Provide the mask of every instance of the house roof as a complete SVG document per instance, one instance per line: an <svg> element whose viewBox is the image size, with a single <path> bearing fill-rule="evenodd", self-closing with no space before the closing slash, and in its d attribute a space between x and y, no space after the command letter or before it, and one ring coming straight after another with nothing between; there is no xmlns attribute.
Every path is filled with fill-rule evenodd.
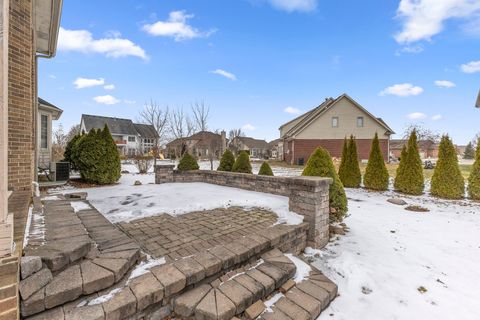
<svg viewBox="0 0 480 320"><path fill-rule="evenodd" d="M157 132L153 126L152 125L144 124L140 124L134 123L134 126L139 135L144 138L156 139L159 137Z"/></svg>
<svg viewBox="0 0 480 320"><path fill-rule="evenodd" d="M48 110L49 111L53 114L54 118L54 120L58 120L63 112L64 111L51 103L39 97L38 96L38 100L39 108Z"/></svg>
<svg viewBox="0 0 480 320"><path fill-rule="evenodd" d="M439 146L439 144L432 140L428 139L424 140L418 140L417 142L419 149L423 150L427 150L434 149ZM408 143L408 140L402 139L391 139L390 142L390 149L395 150L397 149L400 150Z"/></svg>
<svg viewBox="0 0 480 320"><path fill-rule="evenodd" d="M299 122L288 131L284 136L293 136L300 132L311 124L320 117L327 111L335 106L337 102L344 98L345 98L352 102L353 104L364 112L384 128L390 134L394 134L394 131L387 125L383 119L374 116L367 110L362 106L356 102L356 101L345 93L334 99L332 98L327 98L324 102L317 107L311 110L289 122L285 124L280 127L281 128L287 124L298 119L302 118Z"/></svg>
<svg viewBox="0 0 480 320"><path fill-rule="evenodd" d="M245 145L251 149L253 148L264 149L268 149L269 147L268 143L264 140L256 139L249 137L237 137L237 139L238 139L244 143Z"/></svg>
<svg viewBox="0 0 480 320"><path fill-rule="evenodd" d="M47 57L52 57L55 55L56 51L61 15L63 0L43 0L43 1L34 1L35 11L35 16L36 48L36 52L44 55Z"/></svg>
<svg viewBox="0 0 480 320"><path fill-rule="evenodd" d="M141 124L135 124L132 120L120 118L99 116L95 115L89 115L83 114L82 118L85 128L87 132L93 129L103 129L106 123L111 133L113 134L132 135L138 135L142 137L149 138L156 138L157 136L155 129L151 125Z"/></svg>
<svg viewBox="0 0 480 320"><path fill-rule="evenodd" d="M215 140L221 140L222 138L221 134L213 133L215 132L205 131L201 131L183 139L178 138L168 143L167 146L171 146L187 141L197 141L197 143L210 143L210 141Z"/></svg>

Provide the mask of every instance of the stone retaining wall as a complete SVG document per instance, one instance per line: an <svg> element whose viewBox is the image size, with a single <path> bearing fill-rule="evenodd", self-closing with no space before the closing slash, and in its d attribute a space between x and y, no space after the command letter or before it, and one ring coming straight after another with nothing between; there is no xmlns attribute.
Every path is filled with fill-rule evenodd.
<svg viewBox="0 0 480 320"><path fill-rule="evenodd" d="M329 237L329 186L331 182L331 178L311 177L284 177L262 176L249 174L203 170L198 170L182 172L175 170L173 165L157 165L155 168L155 184L175 182L200 182L214 184L222 186L238 188L253 191L268 193L289 197L289 209L294 212L304 216L304 222L308 222L309 226L307 240L307 244L315 248L322 248L327 244Z"/></svg>

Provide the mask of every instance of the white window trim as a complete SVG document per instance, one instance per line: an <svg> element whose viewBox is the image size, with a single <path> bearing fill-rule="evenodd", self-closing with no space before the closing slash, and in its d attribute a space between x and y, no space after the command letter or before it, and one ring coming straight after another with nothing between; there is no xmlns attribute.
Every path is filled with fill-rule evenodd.
<svg viewBox="0 0 480 320"><path fill-rule="evenodd" d="M339 118L338 116L334 116L333 118L332 116L331 123L332 128L338 128L339 126ZM334 125L334 120L336 120L336 125Z"/></svg>
<svg viewBox="0 0 480 320"><path fill-rule="evenodd" d="M357 127L358 128L363 128L365 124L364 121L364 117L362 116L358 116L356 121ZM359 121L361 118L361 126L359 125Z"/></svg>

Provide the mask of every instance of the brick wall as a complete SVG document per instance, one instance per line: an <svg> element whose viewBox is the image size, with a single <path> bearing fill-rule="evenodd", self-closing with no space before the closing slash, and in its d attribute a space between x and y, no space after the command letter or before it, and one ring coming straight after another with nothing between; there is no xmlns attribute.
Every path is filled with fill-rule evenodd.
<svg viewBox="0 0 480 320"><path fill-rule="evenodd" d="M285 148L285 162L296 164L299 158L304 158L305 164L309 157L318 146L322 147L329 151L332 157L341 157L344 139L328 139L324 140L320 139L296 139L293 141L289 141L287 145L289 152ZM371 139L356 139L359 159L368 159L372 141ZM380 146L385 160L388 160L388 140L383 138L380 142Z"/></svg>
<svg viewBox="0 0 480 320"><path fill-rule="evenodd" d="M35 60L32 0L10 0L9 53L8 88L9 92L8 145L8 189L13 190L30 190L34 179L34 124L35 68Z"/></svg>
<svg viewBox="0 0 480 320"><path fill-rule="evenodd" d="M202 170L198 170L182 172L174 170L172 165L157 165L155 168L155 184L178 182L200 182L248 190L285 196L289 198L289 210L304 216L304 222L308 223L307 244L312 247L317 248L321 248L325 246L329 239L329 186L332 179L317 177L285 177L263 176L250 174Z"/></svg>

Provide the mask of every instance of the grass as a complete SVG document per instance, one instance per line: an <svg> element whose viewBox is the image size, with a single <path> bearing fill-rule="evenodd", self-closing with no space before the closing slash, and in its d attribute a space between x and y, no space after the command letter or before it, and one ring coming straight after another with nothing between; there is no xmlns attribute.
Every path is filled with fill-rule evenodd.
<svg viewBox="0 0 480 320"><path fill-rule="evenodd" d="M272 160L268 160L269 164L273 167L279 167L294 168L303 169L303 166L294 165L290 165L284 162L280 161ZM460 164L459 166L462 174L465 180L468 178L472 169L472 165L466 164ZM396 171L398 167L399 163L387 163L386 166L390 176L394 178L396 175ZM426 180L430 180L432 178L434 170L432 169L424 169L424 176ZM365 172L366 164L360 162L360 169L363 175ZM334 161L334 164L338 172L338 167L341 163L338 161Z"/></svg>

